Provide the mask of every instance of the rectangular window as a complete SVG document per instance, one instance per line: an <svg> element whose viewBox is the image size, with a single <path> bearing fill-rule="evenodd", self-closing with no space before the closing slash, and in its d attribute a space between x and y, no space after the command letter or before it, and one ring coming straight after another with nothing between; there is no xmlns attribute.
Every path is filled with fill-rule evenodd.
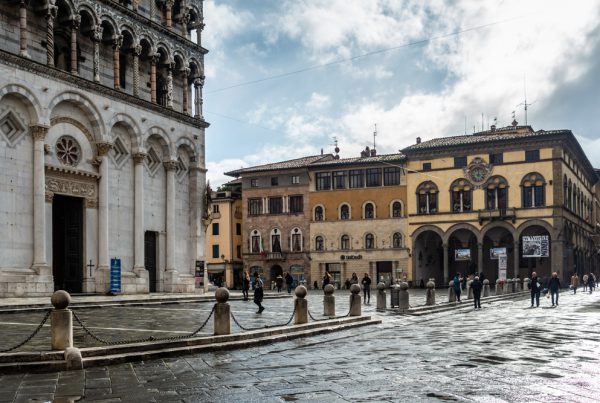
<svg viewBox="0 0 600 403"><path fill-rule="evenodd" d="M535 161L539 161L540 159L540 153L539 149L535 149L537 150L526 150L525 153L525 161L530 162Z"/></svg>
<svg viewBox="0 0 600 403"><path fill-rule="evenodd" d="M257 215L262 214L262 199L258 198L254 199L249 199L248 202L248 214L251 215Z"/></svg>
<svg viewBox="0 0 600 403"><path fill-rule="evenodd" d="M213 223L212 226L212 235L219 235L219 223Z"/></svg>
<svg viewBox="0 0 600 403"><path fill-rule="evenodd" d="M301 252L302 250L301 239L301 234L295 234L297 233L293 234L292 235L291 241L292 243L291 248L293 252Z"/></svg>
<svg viewBox="0 0 600 403"><path fill-rule="evenodd" d="M522 190L523 196L523 207L532 207L532 187L530 186L526 186L528 187L523 187L523 192Z"/></svg>
<svg viewBox="0 0 600 403"><path fill-rule="evenodd" d="M213 213L219 213L219 205L217 204L213 204Z"/></svg>
<svg viewBox="0 0 600 403"><path fill-rule="evenodd" d="M219 246L218 244L216 245L212 245L212 258L218 258L220 257L219 252Z"/></svg>
<svg viewBox="0 0 600 403"><path fill-rule="evenodd" d="M236 223L236 235L241 235L241 225L240 223Z"/></svg>
<svg viewBox="0 0 600 403"><path fill-rule="evenodd" d="M366 186L369 187L381 186L381 168L369 168L371 169L366 169Z"/></svg>
<svg viewBox="0 0 600 403"><path fill-rule="evenodd" d="M535 205L536 207L540 207L545 205L544 194L544 186L534 186L533 188L535 200Z"/></svg>
<svg viewBox="0 0 600 403"><path fill-rule="evenodd" d="M502 164L503 162L503 153L490 153L489 156L489 163L492 164Z"/></svg>
<svg viewBox="0 0 600 403"><path fill-rule="evenodd" d="M289 204L290 213L299 213L303 212L303 197L302 195L299 195L295 196L290 196L289 200L290 206Z"/></svg>
<svg viewBox="0 0 600 403"><path fill-rule="evenodd" d="M349 187L352 188L360 188L364 187L364 171L362 170L350 170L349 173Z"/></svg>
<svg viewBox="0 0 600 403"><path fill-rule="evenodd" d="M251 253L259 253L261 252L260 247L261 242L260 235L252 235L251 240Z"/></svg>
<svg viewBox="0 0 600 403"><path fill-rule="evenodd" d="M422 167L422 171L431 171L431 163L423 163Z"/></svg>
<svg viewBox="0 0 600 403"><path fill-rule="evenodd" d="M271 177L271 186L278 186L278 177Z"/></svg>
<svg viewBox="0 0 600 403"><path fill-rule="evenodd" d="M319 172L321 173L316 173L316 190L329 190L331 187L331 176L329 172Z"/></svg>
<svg viewBox="0 0 600 403"><path fill-rule="evenodd" d="M299 184L300 182L300 177L296 175L297 176L291 176L291 183L294 184Z"/></svg>
<svg viewBox="0 0 600 403"><path fill-rule="evenodd" d="M241 245L237 245L236 248L236 256L239 260L241 257Z"/></svg>
<svg viewBox="0 0 600 403"><path fill-rule="evenodd" d="M258 179L251 179L250 182L251 187L254 187L252 188L258 187Z"/></svg>
<svg viewBox="0 0 600 403"><path fill-rule="evenodd" d="M274 198L269 198L269 214L281 214L283 211L283 202L282 197L272 197Z"/></svg>
<svg viewBox="0 0 600 403"><path fill-rule="evenodd" d="M454 166L455 168L459 168L466 167L467 165L467 157L465 156L457 156L459 157L454 157Z"/></svg>
<svg viewBox="0 0 600 403"><path fill-rule="evenodd" d="M401 172L399 167L387 167L385 168L384 169L384 186L390 186L399 185L400 183L400 178Z"/></svg>
<svg viewBox="0 0 600 403"><path fill-rule="evenodd" d="M336 189L345 189L346 187L346 182L347 172L345 171L336 171L334 172L333 173L333 188Z"/></svg>

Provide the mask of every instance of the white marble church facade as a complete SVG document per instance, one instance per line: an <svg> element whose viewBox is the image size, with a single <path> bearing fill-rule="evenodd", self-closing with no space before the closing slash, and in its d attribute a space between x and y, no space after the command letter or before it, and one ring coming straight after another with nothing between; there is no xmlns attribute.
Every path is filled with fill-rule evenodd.
<svg viewBox="0 0 600 403"><path fill-rule="evenodd" d="M3 1L0 7L0 141L0 297L43 296L61 288L76 293L106 293L110 286L110 258L121 258L121 288L123 293L172 292L193 292L195 261L203 259L204 229L202 225L205 185L204 130L208 126L202 115L203 58L206 51L199 43L202 26L202 0L161 1L157 0L109 1L57 0Z"/></svg>

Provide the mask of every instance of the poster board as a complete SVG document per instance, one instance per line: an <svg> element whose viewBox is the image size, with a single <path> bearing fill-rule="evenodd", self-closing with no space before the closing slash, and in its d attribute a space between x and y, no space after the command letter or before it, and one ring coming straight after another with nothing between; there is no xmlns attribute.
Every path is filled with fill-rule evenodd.
<svg viewBox="0 0 600 403"><path fill-rule="evenodd" d="M499 256L503 255L507 255L507 252L506 247L492 247L494 248L490 248L490 258L491 260L495 260L499 259Z"/></svg>
<svg viewBox="0 0 600 403"><path fill-rule="evenodd" d="M498 258L498 278L503 281L506 281L507 277L507 257L504 253L504 255L499 255Z"/></svg>
<svg viewBox="0 0 600 403"><path fill-rule="evenodd" d="M455 249L455 260L458 261L466 261L471 260L471 253L470 249L466 248L467 249Z"/></svg>
<svg viewBox="0 0 600 403"><path fill-rule="evenodd" d="M549 257L549 235L539 235L537 236L522 236L522 257L527 258L534 258Z"/></svg>

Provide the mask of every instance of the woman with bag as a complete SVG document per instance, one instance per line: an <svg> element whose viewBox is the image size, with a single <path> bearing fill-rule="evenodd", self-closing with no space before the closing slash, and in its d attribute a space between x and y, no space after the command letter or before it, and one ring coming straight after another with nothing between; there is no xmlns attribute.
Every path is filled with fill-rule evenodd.
<svg viewBox="0 0 600 403"><path fill-rule="evenodd" d="M250 279L249 272L245 271L243 276L242 283L243 300L248 302L250 283Z"/></svg>
<svg viewBox="0 0 600 403"><path fill-rule="evenodd" d="M259 315L265 309L262 305L261 303L263 299L264 295L263 287L264 285L259 273L255 271L254 275L255 279L255 284L254 295L253 300L256 305L258 305L259 309L257 312Z"/></svg>

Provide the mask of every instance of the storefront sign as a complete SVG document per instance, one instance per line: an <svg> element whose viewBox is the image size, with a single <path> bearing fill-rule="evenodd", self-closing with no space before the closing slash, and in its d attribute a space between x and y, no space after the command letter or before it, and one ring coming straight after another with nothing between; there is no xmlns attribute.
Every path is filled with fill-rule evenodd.
<svg viewBox="0 0 600 403"><path fill-rule="evenodd" d="M362 259L362 255L341 255L340 258L340 260L358 260Z"/></svg>
<svg viewBox="0 0 600 403"><path fill-rule="evenodd" d="M455 260L461 261L470 260L471 260L471 253L470 249L455 249Z"/></svg>
<svg viewBox="0 0 600 403"><path fill-rule="evenodd" d="M113 258L111 260L110 283L110 292L114 294L121 292L121 259Z"/></svg>
<svg viewBox="0 0 600 403"><path fill-rule="evenodd" d="M541 235L537 236L522 236L522 257L527 257L532 258L549 257L549 239L548 235Z"/></svg>
<svg viewBox="0 0 600 403"><path fill-rule="evenodd" d="M495 260L497 260L498 259L500 255L505 255L507 254L506 247L496 247L490 249L490 259Z"/></svg>

